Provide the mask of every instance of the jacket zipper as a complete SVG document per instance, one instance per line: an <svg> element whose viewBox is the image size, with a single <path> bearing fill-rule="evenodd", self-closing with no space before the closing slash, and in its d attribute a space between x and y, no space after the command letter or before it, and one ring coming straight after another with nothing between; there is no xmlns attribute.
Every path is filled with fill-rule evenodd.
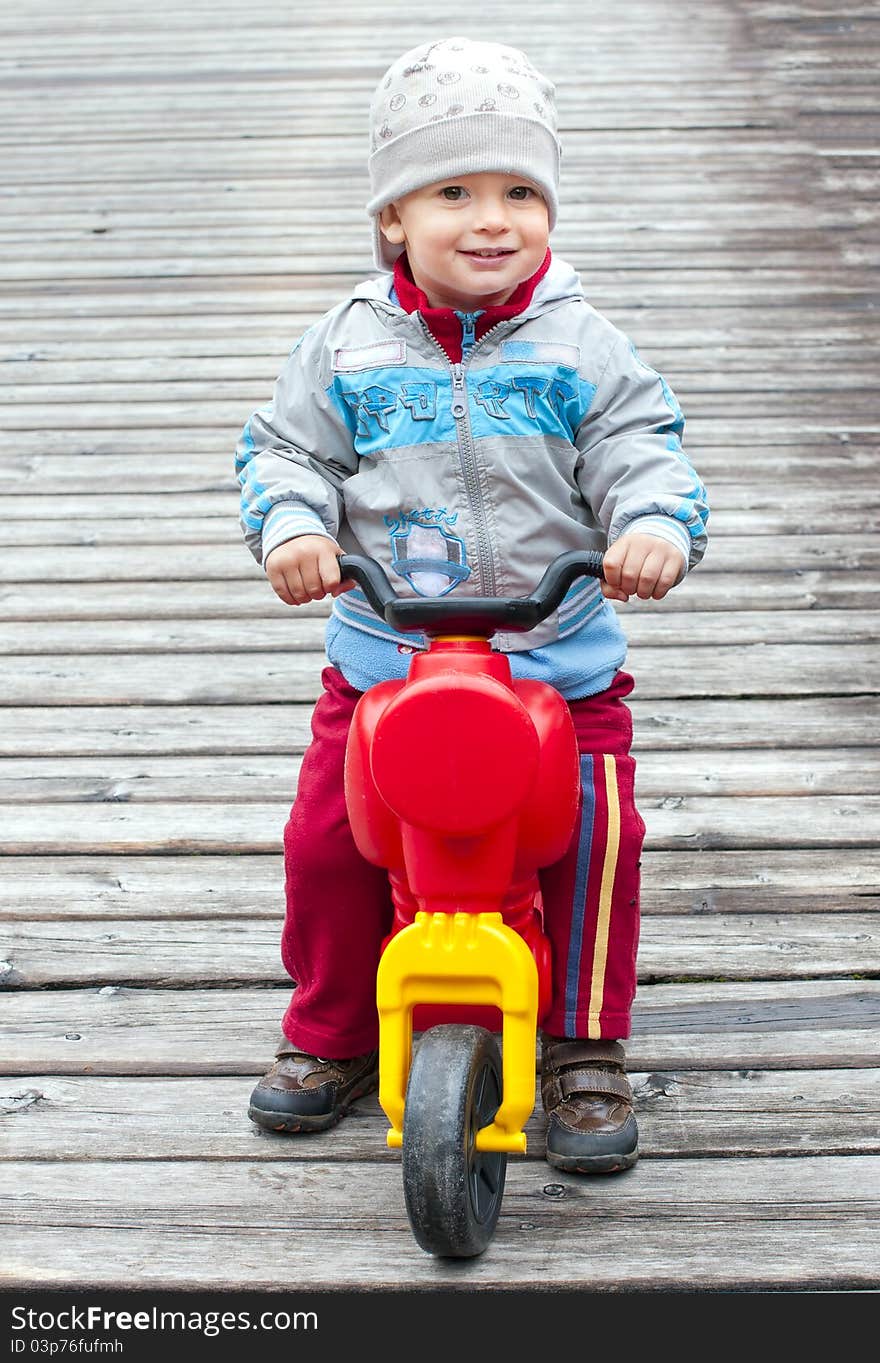
<svg viewBox="0 0 880 1363"><path fill-rule="evenodd" d="M466 363L470 353L476 342L475 328L477 319L481 316L483 312L466 313L460 312L455 314L462 325L462 364Z"/></svg>
<svg viewBox="0 0 880 1363"><path fill-rule="evenodd" d="M419 313L419 320L422 328L450 366L453 384L452 414L456 422L457 447L469 505L473 519L477 552L477 565L480 595L495 596L497 592L492 550L485 507L482 494L479 466L469 416L464 364L450 362L446 352L431 332L423 317Z"/></svg>
<svg viewBox="0 0 880 1363"><path fill-rule="evenodd" d="M475 325L478 314L465 314L467 328L463 323L462 363L452 365L453 381L453 415L459 424L459 447L467 485L469 469L471 473L473 490L471 504L475 523L480 569L481 589L484 595L495 597L498 590L490 537L480 481L480 469L470 422L465 376L465 370L472 360L474 352L483 345L495 332L508 324L506 319L493 326L476 342ZM465 451L469 462L464 466Z"/></svg>

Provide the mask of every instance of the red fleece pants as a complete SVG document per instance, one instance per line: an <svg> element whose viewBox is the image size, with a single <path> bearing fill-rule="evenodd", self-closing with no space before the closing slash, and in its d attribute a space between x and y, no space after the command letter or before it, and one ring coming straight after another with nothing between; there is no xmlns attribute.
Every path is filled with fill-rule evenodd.
<svg viewBox="0 0 880 1363"><path fill-rule="evenodd" d="M323 691L312 714L312 740L303 758L296 798L284 832L286 911L281 950L284 966L297 985L281 1026L287 1038L300 1049L329 1058L345 1058L372 1050L378 1043L375 977L382 942L391 925L392 907L387 874L358 853L347 819L343 781L345 745L353 712L360 695L333 666L322 672ZM569 849L560 861L540 872L545 931L551 942L553 962L552 1007L542 1026L549 1034L575 1038L621 1039L629 1036L631 1007L636 987L636 958L639 930L639 861L645 828L634 802L634 760L630 755L633 721L623 698L634 688L631 676L619 671L611 687L600 694L569 703L578 739L582 788L579 814Z"/></svg>

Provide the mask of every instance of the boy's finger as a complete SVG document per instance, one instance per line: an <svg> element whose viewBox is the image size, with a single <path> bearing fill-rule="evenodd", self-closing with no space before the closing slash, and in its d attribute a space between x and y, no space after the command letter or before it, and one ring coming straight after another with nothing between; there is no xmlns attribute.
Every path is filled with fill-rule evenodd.
<svg viewBox="0 0 880 1363"><path fill-rule="evenodd" d="M619 541L607 551L603 558L603 579L600 584L602 593L607 599L625 602L629 599L629 595L624 589L622 578L622 570L626 555L626 547L625 542Z"/></svg>
<svg viewBox="0 0 880 1363"><path fill-rule="evenodd" d="M655 550L651 549L645 556L639 567L636 589L638 597L643 600L648 600L654 596L659 583L663 566L665 562L665 555L662 550Z"/></svg>
<svg viewBox="0 0 880 1363"><path fill-rule="evenodd" d="M289 605L295 604L292 598L284 575L281 571L270 564L266 569L266 574L273 590L280 599Z"/></svg>
<svg viewBox="0 0 880 1363"><path fill-rule="evenodd" d="M606 580L601 583L600 586L602 593L607 599L625 602L629 599L628 595L611 584Z"/></svg>
<svg viewBox="0 0 880 1363"><path fill-rule="evenodd" d="M321 556L321 579L325 592L329 593L332 597L336 597L349 590L356 585L352 580L340 580L339 553L332 550Z"/></svg>
<svg viewBox="0 0 880 1363"><path fill-rule="evenodd" d="M327 593L323 584L319 556L311 558L307 558L299 567L302 589L301 602L312 600L319 600Z"/></svg>
<svg viewBox="0 0 880 1363"><path fill-rule="evenodd" d="M301 566L287 570L287 581L296 605L304 604L311 599L311 592L305 583Z"/></svg>
<svg viewBox="0 0 880 1363"><path fill-rule="evenodd" d="M603 559L603 572L605 581L614 583L618 580L622 555L619 543L606 550Z"/></svg>
<svg viewBox="0 0 880 1363"><path fill-rule="evenodd" d="M302 587L298 572L289 568L285 572L277 571L270 577L270 582L277 595L287 604L293 606L300 604L302 599L301 593Z"/></svg>
<svg viewBox="0 0 880 1363"><path fill-rule="evenodd" d="M682 565L680 557L677 554L675 558L667 558L661 571L654 589L654 599L662 599L677 583L682 570Z"/></svg>
<svg viewBox="0 0 880 1363"><path fill-rule="evenodd" d="M339 583L340 575L338 556L333 550L327 549L321 552L318 557L318 567L321 583L327 592Z"/></svg>
<svg viewBox="0 0 880 1363"><path fill-rule="evenodd" d="M615 583L628 596L638 593L643 567L643 555L637 544L631 542L623 551L621 564Z"/></svg>

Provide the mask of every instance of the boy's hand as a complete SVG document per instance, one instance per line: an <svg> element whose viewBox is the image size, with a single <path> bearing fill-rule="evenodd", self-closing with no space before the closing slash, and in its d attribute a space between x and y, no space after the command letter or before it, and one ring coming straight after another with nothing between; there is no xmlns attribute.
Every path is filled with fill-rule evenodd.
<svg viewBox="0 0 880 1363"><path fill-rule="evenodd" d="M320 600L328 593L335 597L355 586L352 581L341 581L338 560L343 551L335 541L320 535L302 535L281 544L271 551L264 565L269 582L278 596L288 605L300 605L312 600Z"/></svg>
<svg viewBox="0 0 880 1363"><path fill-rule="evenodd" d="M677 582L682 573L683 565L682 553L670 542L646 533L635 532L621 536L603 555L605 580L602 584L602 592L608 599L626 602L633 593L641 599L662 599Z"/></svg>

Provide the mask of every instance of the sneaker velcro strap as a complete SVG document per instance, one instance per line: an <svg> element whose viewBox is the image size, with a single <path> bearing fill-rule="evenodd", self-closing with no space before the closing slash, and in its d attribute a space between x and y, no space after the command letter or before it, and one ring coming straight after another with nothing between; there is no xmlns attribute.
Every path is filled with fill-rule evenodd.
<svg viewBox="0 0 880 1363"><path fill-rule="evenodd" d="M597 1062L609 1062L623 1066L625 1062L625 1052L623 1046L618 1042L611 1040L603 1041L562 1040L543 1044L543 1058L555 1069L571 1064L581 1064L592 1065Z"/></svg>
<svg viewBox="0 0 880 1363"><path fill-rule="evenodd" d="M574 1070L562 1072L558 1077L559 1088L563 1101L576 1094L592 1093L620 1098L628 1102L632 1102L632 1089L625 1075L603 1070Z"/></svg>

